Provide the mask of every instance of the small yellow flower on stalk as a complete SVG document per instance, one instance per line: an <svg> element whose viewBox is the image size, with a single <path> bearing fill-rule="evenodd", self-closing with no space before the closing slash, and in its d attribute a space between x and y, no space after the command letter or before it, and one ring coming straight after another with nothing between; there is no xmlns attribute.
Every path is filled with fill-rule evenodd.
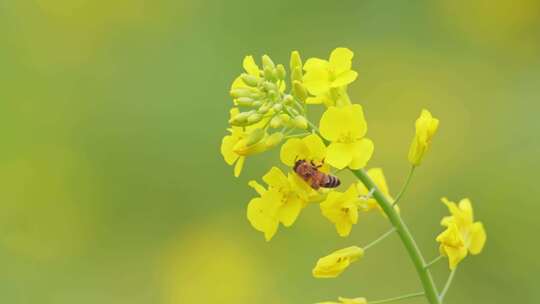
<svg viewBox="0 0 540 304"><path fill-rule="evenodd" d="M306 102L312 104L319 104L323 103L328 106L341 106L351 104L345 90L347 85L354 81L358 76L357 72L351 70L354 53L350 50L346 48L336 48L332 52L328 61L317 58L311 58L307 60L304 66L305 74L303 78L303 82L309 93L315 96L307 99Z"/></svg>
<svg viewBox="0 0 540 304"><path fill-rule="evenodd" d="M421 164L422 159L424 155L430 147L432 138L436 132L438 128L439 124L439 120L433 117L429 111L425 109L423 109L420 116L416 121L415 126L416 131L415 136L411 144L408 156L409 161L412 165L417 166Z"/></svg>
<svg viewBox="0 0 540 304"><path fill-rule="evenodd" d="M366 304L368 303L366 299L366 298L361 297L359 298L349 298L339 297L338 300L339 302L328 301L324 302L316 303L319 304Z"/></svg>
<svg viewBox="0 0 540 304"><path fill-rule="evenodd" d="M266 241L270 241L277 231L280 222L286 227L290 227L296 220L301 211L308 203L312 195L317 194L307 184L294 174L285 175L280 169L273 167L263 178L264 182L268 185L268 190L255 181L250 181L249 185L256 190L260 197L252 199L248 205L247 212L247 217L251 224L255 229L264 233Z"/></svg>
<svg viewBox="0 0 540 304"><path fill-rule="evenodd" d="M323 137L331 142L327 150L327 156L326 161L332 166L336 168L341 169L348 167L352 169L359 169L364 167L372 156L374 149L373 141L364 137L367 131L367 124L364 117L362 106L355 104L341 107L329 107L322 116L320 122L320 132Z"/></svg>
<svg viewBox="0 0 540 304"><path fill-rule="evenodd" d="M449 269L454 270L461 261L470 253L477 256L482 250L486 241L486 232L481 222L474 222L473 211L470 200L466 198L461 200L458 204L450 201L446 198L442 198L443 203L447 206L451 214L443 218L441 222L447 229L437 236L436 241L440 243L440 248L441 254L448 257L449 261Z"/></svg>
<svg viewBox="0 0 540 304"><path fill-rule="evenodd" d="M262 127L263 122L247 127L243 127L233 126L229 129L230 135L225 136L222 140L221 148L221 152L227 164L231 165L235 165L234 170L234 176L236 177L240 176L242 170L245 162L245 158L248 156L264 152L279 144L283 139L283 135L280 131L269 135ZM238 114L238 109L234 107L231 111L231 118Z"/></svg>
<svg viewBox="0 0 540 304"><path fill-rule="evenodd" d="M320 205L322 214L334 224L339 235L345 237L349 235L352 229L352 225L357 223L358 219L358 212L359 196L356 184L354 184L349 187L347 191L343 193L342 192L334 191L330 192L324 201Z"/></svg>
<svg viewBox="0 0 540 304"><path fill-rule="evenodd" d="M319 278L334 278L338 276L353 262L359 259L364 255L364 251L362 248L355 246L344 248L336 251L326 256L319 259L315 267L312 272L314 277Z"/></svg>

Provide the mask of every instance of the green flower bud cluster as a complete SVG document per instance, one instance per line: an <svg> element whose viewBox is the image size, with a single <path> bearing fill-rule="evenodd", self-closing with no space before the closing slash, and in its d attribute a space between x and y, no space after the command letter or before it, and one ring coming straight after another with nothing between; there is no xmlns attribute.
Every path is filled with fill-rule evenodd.
<svg viewBox="0 0 540 304"><path fill-rule="evenodd" d="M244 85L233 88L230 92L236 106L240 107L240 113L230 119L229 124L236 126L249 126L265 120L271 128L279 128L283 127L290 128L307 129L307 120L304 115L304 109L302 105L307 96L307 92L302 83L302 61L297 51L291 54L290 68L291 72L291 94L285 92L287 72L283 64L275 64L273 60L267 55L262 56L262 70L257 66L258 73L245 73L241 74L240 79Z"/></svg>

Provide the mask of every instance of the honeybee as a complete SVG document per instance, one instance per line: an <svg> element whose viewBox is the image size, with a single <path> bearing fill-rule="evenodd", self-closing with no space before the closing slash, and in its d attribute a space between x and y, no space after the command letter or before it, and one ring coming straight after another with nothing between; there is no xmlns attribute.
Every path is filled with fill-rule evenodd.
<svg viewBox="0 0 540 304"><path fill-rule="evenodd" d="M293 168L294 172L295 172L314 189L317 190L322 187L323 188L334 188L338 187L341 183L338 177L319 171L319 168L323 165L315 165L312 160L310 163L305 160L297 160Z"/></svg>

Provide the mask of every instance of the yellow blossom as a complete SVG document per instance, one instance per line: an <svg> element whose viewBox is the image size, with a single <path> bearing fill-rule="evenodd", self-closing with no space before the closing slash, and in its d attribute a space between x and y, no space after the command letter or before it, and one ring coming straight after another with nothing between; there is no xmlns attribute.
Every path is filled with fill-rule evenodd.
<svg viewBox="0 0 540 304"><path fill-rule="evenodd" d="M447 206L451 214L442 219L441 224L447 229L437 236L436 241L440 243L440 253L449 258L449 269L455 269L461 260L462 260L470 253L474 255L479 254L482 250L486 241L486 232L481 222L474 222L473 211L470 200L466 198L460 201L459 205L444 198L442 198L443 203Z"/></svg>
<svg viewBox="0 0 540 304"><path fill-rule="evenodd" d="M318 304L366 304L368 303L366 299L367 298L360 297L362 298L348 298L340 297L338 298L339 302L328 301L317 303Z"/></svg>
<svg viewBox="0 0 540 304"><path fill-rule="evenodd" d="M340 236L345 237L349 235L353 224L356 224L358 220L358 209L359 197L357 188L355 184L354 184L349 187L347 191L343 193L342 192L334 191L330 192L324 201L320 205L321 210L323 215L333 223L334 223L337 231Z"/></svg>
<svg viewBox="0 0 540 304"><path fill-rule="evenodd" d="M310 98L305 102L314 104L323 103L329 106L338 105L338 106L351 104L344 90L349 83L353 82L359 74L351 69L352 65L352 59L354 55L352 51L346 48L337 48L331 52L329 60L325 60L317 58L311 58L307 60L304 66L305 74L303 78L303 83L310 94L315 95L315 98Z"/></svg>
<svg viewBox="0 0 540 304"><path fill-rule="evenodd" d="M364 252L362 248L355 246L344 248L336 251L326 256L319 259L315 267L312 272L314 277L319 278L334 278L341 274L351 263L357 260L363 256Z"/></svg>
<svg viewBox="0 0 540 304"><path fill-rule="evenodd" d="M343 107L329 107L322 116L320 122L320 131L322 136L331 142L327 150L327 156L326 161L335 168L342 169L348 166L352 169L356 169L363 168L367 163L373 154L374 146L372 141L364 137L367 131L367 126L361 105L356 104Z"/></svg>
<svg viewBox="0 0 540 304"><path fill-rule="evenodd" d="M420 165L424 155L430 147L432 138L436 132L438 128L439 124L439 120L433 117L429 111L425 109L423 109L420 116L416 121L415 126L416 131L415 136L411 144L408 156L409 162L415 166Z"/></svg>
<svg viewBox="0 0 540 304"><path fill-rule="evenodd" d="M255 181L250 181L249 185L255 189L260 196L251 200L247 209L247 217L253 227L257 230L263 232L267 241L271 240L277 231L280 222L286 227L290 227L296 220L300 212L306 205L310 198L314 190L312 189L294 174L285 175L280 169L273 167L267 174L263 176L263 180L268 186L268 190Z"/></svg>

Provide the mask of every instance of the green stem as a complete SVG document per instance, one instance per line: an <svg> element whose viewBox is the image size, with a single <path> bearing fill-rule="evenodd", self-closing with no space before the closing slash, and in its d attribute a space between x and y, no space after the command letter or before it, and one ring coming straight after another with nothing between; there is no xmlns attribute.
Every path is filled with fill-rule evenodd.
<svg viewBox="0 0 540 304"><path fill-rule="evenodd" d="M413 293L395 297L381 300L373 301L369 301L370 304L379 304L392 302L406 299L420 297L425 295L424 292L416 292L418 293Z"/></svg>
<svg viewBox="0 0 540 304"><path fill-rule="evenodd" d="M455 275L456 269L455 269L453 270L452 270L444 287L443 290L440 295L439 299L442 304L444 298L450 287Z"/></svg>
<svg viewBox="0 0 540 304"><path fill-rule="evenodd" d="M396 230L416 269L425 292L425 295L430 304L441 304L434 281L429 270L425 268L425 262L420 250L408 228L400 216L393 207L389 199L380 191L372 180L362 168L358 170L351 170L369 190L375 188L373 196L381 207Z"/></svg>
<svg viewBox="0 0 540 304"><path fill-rule="evenodd" d="M394 227L388 231L375 240L368 244L363 247L364 251L375 245L389 236L394 232L396 231L396 228Z"/></svg>
<svg viewBox="0 0 540 304"><path fill-rule="evenodd" d="M443 256L441 255L439 256L430 262L425 265L425 268L428 268L435 264L443 258Z"/></svg>
<svg viewBox="0 0 540 304"><path fill-rule="evenodd" d="M416 167L413 165L410 170L405 183L397 196L393 203L393 206L397 205L398 202L401 198L403 194L404 194L408 187L414 172Z"/></svg>

